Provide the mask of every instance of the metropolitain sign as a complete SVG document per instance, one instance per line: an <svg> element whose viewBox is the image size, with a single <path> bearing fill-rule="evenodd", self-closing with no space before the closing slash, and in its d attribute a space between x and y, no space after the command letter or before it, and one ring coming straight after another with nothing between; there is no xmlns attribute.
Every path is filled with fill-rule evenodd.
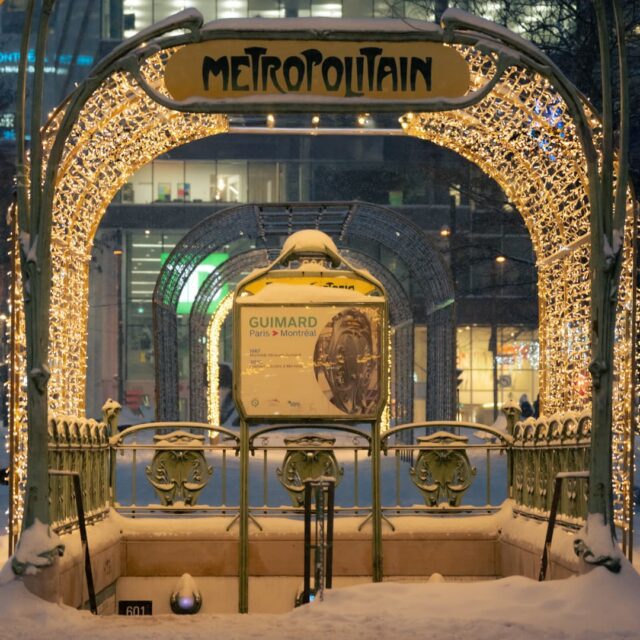
<svg viewBox="0 0 640 640"><path fill-rule="evenodd" d="M469 89L469 71L466 61L455 48L436 42L374 42L298 40L239 40L225 39L185 45L168 60L165 69L165 84L170 96L179 101L195 98L224 99L254 96L286 96L294 101L297 96L320 96L344 99L361 98L379 100L419 100L437 97L449 98L464 96Z"/></svg>

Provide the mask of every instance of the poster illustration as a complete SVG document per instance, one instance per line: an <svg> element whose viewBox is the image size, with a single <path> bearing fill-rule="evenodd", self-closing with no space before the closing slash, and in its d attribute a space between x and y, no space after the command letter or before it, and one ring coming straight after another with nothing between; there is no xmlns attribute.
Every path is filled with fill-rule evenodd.
<svg viewBox="0 0 640 640"><path fill-rule="evenodd" d="M380 305L333 305L293 307L277 306L242 306L240 317L240 399L247 417L291 416L310 417L342 417L346 419L375 419L381 402L382 319L383 311Z"/></svg>

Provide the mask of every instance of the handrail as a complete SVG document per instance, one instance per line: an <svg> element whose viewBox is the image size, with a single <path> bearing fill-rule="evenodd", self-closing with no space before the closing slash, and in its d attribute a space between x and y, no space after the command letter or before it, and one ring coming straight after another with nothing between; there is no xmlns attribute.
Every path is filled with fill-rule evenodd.
<svg viewBox="0 0 640 640"><path fill-rule="evenodd" d="M382 444L392 436L404 431L425 428L445 427L450 428L464 428L487 432L500 439L507 444L511 444L513 440L510 435L493 427L472 422L465 422L443 420L439 421L419 422L408 423L392 428L381 435Z"/></svg>
<svg viewBox="0 0 640 640"><path fill-rule="evenodd" d="M166 422L153 422L145 423L129 427L114 435L110 439L110 446L116 446L127 437L136 432L153 429L166 429L178 427L182 429L188 429L197 428L203 430L219 433L223 433L229 436L239 443L240 439L238 434L223 426L214 426L206 423L190 422L168 421Z"/></svg>
<svg viewBox="0 0 640 640"><path fill-rule="evenodd" d="M71 477L73 481L77 512L84 559L85 574L87 582L90 608L92 614L97 616L97 603L92 571L90 554L87 535L80 472L50 469L48 471L49 475Z"/></svg>
<svg viewBox="0 0 640 640"><path fill-rule="evenodd" d="M555 527L557 513L560 497L560 487L563 480L571 478L582 478L588 480L590 475L589 471L576 471L574 472L561 472L556 474L554 482L554 489L551 508L548 523L546 535L540 566L538 581L545 581L551 544Z"/></svg>

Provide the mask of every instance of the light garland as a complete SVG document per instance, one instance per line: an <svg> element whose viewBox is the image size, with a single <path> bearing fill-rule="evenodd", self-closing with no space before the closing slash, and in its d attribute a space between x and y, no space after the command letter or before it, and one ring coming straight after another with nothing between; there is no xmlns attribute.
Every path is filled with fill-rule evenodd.
<svg viewBox="0 0 640 640"><path fill-rule="evenodd" d="M220 352L220 338L223 325L231 310L233 305L233 292L229 292L222 300L212 315L207 331L208 378L209 382L208 389L208 423L215 427L220 426L219 372Z"/></svg>
<svg viewBox="0 0 640 640"><path fill-rule="evenodd" d="M571 382L587 370L590 358L589 198L585 158L575 126L561 97L545 78L528 69L515 66L508 68L490 94L474 106L456 111L408 114L401 121L405 132L448 148L478 165L486 174L495 179L524 218L538 259L540 314L540 394L545 413L587 409L591 398L580 394ZM52 274L49 363L52 373L49 383L49 408L54 413L81 416L85 407L87 321L88 315L88 268L93 237L110 200L133 172L168 150L191 141L229 130L226 116L182 113L167 109L150 99L127 72L115 72L95 91L80 114L66 144L56 180L51 246ZM631 345L636 326L630 303L633 285L631 224L626 227L615 355L613 460L616 522L624 526L624 510L631 488L628 480L631 415L636 409L628 402L639 381L631 368ZM11 429L18 444L14 450L12 481L18 489L13 497L12 532L17 533L22 511L20 490L26 473L26 431L25 388L21 383L11 396ZM495 71L495 57L464 45L454 45L468 61L473 90L484 86ZM13 313L14 351L12 370L24 378L24 321L18 295ZM163 70L168 50L145 60L141 73L149 85L164 93ZM46 160L63 115L61 110L44 130L44 156ZM597 140L600 123L590 114L590 125ZM19 284L19 275L14 267L14 282ZM570 345L564 341L570 331Z"/></svg>
<svg viewBox="0 0 640 640"><path fill-rule="evenodd" d="M591 356L590 325L589 213L588 180L584 153L575 126L561 97L546 79L529 70L513 66L508 69L492 93L477 105L459 111L409 114L402 119L405 132L453 150L477 165L498 183L521 214L530 233L538 267L540 397L546 414L591 409L591 387L588 369ZM625 516L630 488L629 482L632 411L629 401L633 387L638 388L638 380L633 380L631 361L633 332L637 330L631 310L632 279L632 208L629 202L624 249L624 266L621 278L616 330L613 435L613 460L614 518L619 526L626 528ZM466 47L458 46L459 51L465 55L474 75L483 73L478 53ZM595 141L599 144L600 124L585 104Z"/></svg>
<svg viewBox="0 0 640 640"><path fill-rule="evenodd" d="M116 72L92 95L79 115L66 144L57 175L52 220L51 256L52 270L49 347L49 366L52 372L49 384L49 411L56 414L82 416L85 410L86 359L88 312L88 273L93 237L108 205L130 175L162 153L193 140L228 131L228 119L222 115L180 113L165 108L151 100L128 73ZM14 537L19 533L22 520L24 485L26 474L26 388L23 384L11 398L11 426L16 445L12 467L16 489L12 495L13 516L9 525ZM21 298L14 333L15 370L25 372L24 348L26 343ZM144 69L146 80L157 86L163 84L163 63L158 54L146 62ZM50 153L54 138L64 115L63 109L45 127L43 143L45 162ZM19 287L19 270L14 270ZM18 250L14 238L14 252Z"/></svg>

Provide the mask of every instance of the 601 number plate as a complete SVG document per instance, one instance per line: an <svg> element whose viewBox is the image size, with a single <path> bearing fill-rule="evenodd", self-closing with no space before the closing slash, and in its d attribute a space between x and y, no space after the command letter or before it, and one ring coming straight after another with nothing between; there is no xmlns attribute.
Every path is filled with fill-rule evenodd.
<svg viewBox="0 0 640 640"><path fill-rule="evenodd" d="M119 615L152 615L152 601L144 600L122 600L118 602L118 611Z"/></svg>

